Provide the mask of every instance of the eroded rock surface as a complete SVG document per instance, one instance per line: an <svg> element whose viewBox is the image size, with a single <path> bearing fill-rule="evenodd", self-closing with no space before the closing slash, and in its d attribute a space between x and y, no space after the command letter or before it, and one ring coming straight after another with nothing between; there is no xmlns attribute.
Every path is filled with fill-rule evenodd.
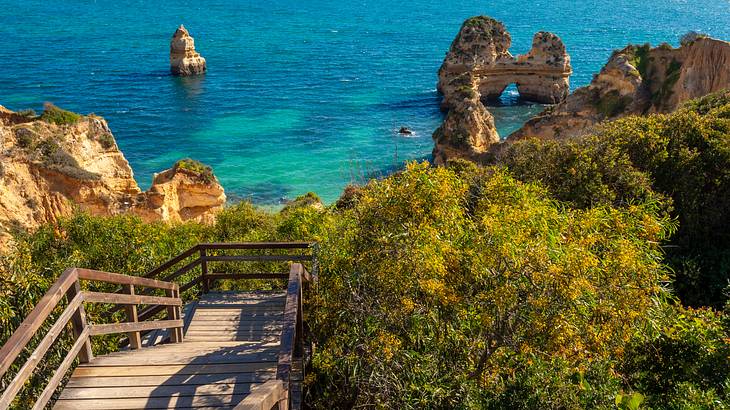
<svg viewBox="0 0 730 410"><path fill-rule="evenodd" d="M4 247L10 238L10 232L15 229L32 229L42 224L71 214L75 207L95 215L114 215L124 213L133 213L148 221L166 221L207 220L225 204L225 195L223 189L212 174L172 169L157 175L151 190L142 192L135 180L129 164L119 149L105 119L94 115L80 116L53 108L58 113L67 113L67 116L38 116L15 113L0 106L0 248Z"/></svg>
<svg viewBox="0 0 730 410"><path fill-rule="evenodd" d="M173 35L170 46L170 61L171 71L173 75L186 76L191 75L202 74L206 72L206 60L195 50L194 39L182 24Z"/></svg>
<svg viewBox="0 0 730 410"><path fill-rule="evenodd" d="M546 110L526 123L523 127L508 137L507 142L533 136L544 138L557 138L575 136L590 132L599 122L629 115L639 115L670 112L676 109L682 102L730 87L730 43L710 38L699 38L678 48L673 48L666 44L651 49L649 45L639 46L629 46L613 53L609 60L588 86L577 89L563 102Z"/></svg>
<svg viewBox="0 0 730 410"><path fill-rule="evenodd" d="M451 46L439 71L438 90L443 94L442 109L448 111L444 122L433 135L435 143L433 154L435 163L441 164L454 157L476 159L486 152L490 146L500 141L492 116L482 101L497 99L509 84L515 83L521 96L526 99L543 103L559 103L569 94L570 59L560 38L552 33L539 32L534 35L532 47L528 53L514 57L510 53L511 37L502 23L489 17L477 16L465 21Z"/></svg>

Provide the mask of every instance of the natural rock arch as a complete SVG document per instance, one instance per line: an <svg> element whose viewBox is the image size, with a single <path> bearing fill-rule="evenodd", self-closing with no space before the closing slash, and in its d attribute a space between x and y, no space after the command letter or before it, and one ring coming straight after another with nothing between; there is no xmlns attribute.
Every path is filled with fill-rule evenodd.
<svg viewBox="0 0 730 410"><path fill-rule="evenodd" d="M448 108L450 96L454 91L449 83L457 76L468 71L474 77L476 88L482 99L490 100L498 98L509 84L516 83L521 98L537 102L553 104L558 103L565 99L569 93L569 78L572 73L569 56L562 41L557 35L547 32L539 32L534 35L532 46L528 53L514 57L510 54L511 38L501 22L484 16L467 19L456 37L439 71L439 89L444 95L444 108Z"/></svg>

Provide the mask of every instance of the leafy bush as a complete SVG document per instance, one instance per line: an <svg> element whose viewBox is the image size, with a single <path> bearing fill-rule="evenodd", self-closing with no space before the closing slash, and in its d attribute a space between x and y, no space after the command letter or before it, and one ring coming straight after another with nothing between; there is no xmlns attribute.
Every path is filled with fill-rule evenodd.
<svg viewBox="0 0 730 410"><path fill-rule="evenodd" d="M535 357L540 360L563 360L572 375L587 358L606 358L618 353L637 325L642 324L652 299L664 291L658 284L667 277L659 262L657 242L667 235L670 224L658 217L654 206L630 206L622 210L605 207L571 211L548 198L543 188L518 182L497 168L477 179L451 170L412 164L402 173L367 185L354 209L344 211L322 241L320 292L315 297L309 318L320 346L314 358L316 377L314 404L321 407L375 406L397 408L489 406L501 408L498 399L504 378L519 370L504 364ZM478 190L469 186L469 180L484 182ZM567 398L553 407L558 408L569 403Z"/></svg>
<svg viewBox="0 0 730 410"><path fill-rule="evenodd" d="M681 36L680 41L680 45L685 46L689 45L695 41L699 39L707 38L710 37L706 34L694 31L690 31Z"/></svg>
<svg viewBox="0 0 730 410"><path fill-rule="evenodd" d="M206 165L199 161L188 158L186 158L178 161L174 164L173 169L174 171L181 170L187 171L193 174L199 178L202 182L208 184L212 183L215 179L212 168L210 166Z"/></svg>
<svg viewBox="0 0 730 410"><path fill-rule="evenodd" d="M632 203L659 202L679 221L679 229L668 250L668 260L676 273L675 286L683 302L693 306L704 305L722 307L726 298L722 293L730 275L730 222L730 93L725 91L690 102L674 114L627 118L605 124L596 135L561 141L521 141L509 146L498 160L520 180L543 182L554 197L582 208L604 203L622 207Z"/></svg>
<svg viewBox="0 0 730 410"><path fill-rule="evenodd" d="M40 118L45 121L51 123L59 125L69 125L77 123L82 117L81 115L60 108L49 102L44 103L44 111Z"/></svg>

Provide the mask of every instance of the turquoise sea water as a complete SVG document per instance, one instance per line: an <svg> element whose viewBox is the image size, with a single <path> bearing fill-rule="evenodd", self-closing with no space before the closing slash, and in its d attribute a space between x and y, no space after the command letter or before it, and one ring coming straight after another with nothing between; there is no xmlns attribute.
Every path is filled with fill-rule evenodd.
<svg viewBox="0 0 730 410"><path fill-rule="evenodd" d="M726 0L685 1L631 0L595 1L424 1L395 2L386 0L353 1L289 0L252 1L236 0L161 1L5 0L0 2L0 104L12 109L33 108L40 110L45 100L80 113L92 112L106 117L141 186L148 187L153 173L168 167L178 158L190 156L211 165L232 199L247 198L267 205L313 190L329 201L335 200L346 183L395 170L406 159L430 159L432 133L441 120L435 88L436 72L463 19L485 13L503 21L513 36L513 55L528 51L535 31L548 30L561 36L573 60L572 87L585 85L613 51L629 43L677 43L680 35L690 30L705 32L719 38L730 39L730 2ZM209 71L206 76L181 79L168 75L169 38L180 23L184 23L196 40L197 49L207 60ZM491 107L501 134L505 136L542 107L520 103L509 89L500 107ZM395 131L404 124L417 132L413 137L399 137Z"/></svg>

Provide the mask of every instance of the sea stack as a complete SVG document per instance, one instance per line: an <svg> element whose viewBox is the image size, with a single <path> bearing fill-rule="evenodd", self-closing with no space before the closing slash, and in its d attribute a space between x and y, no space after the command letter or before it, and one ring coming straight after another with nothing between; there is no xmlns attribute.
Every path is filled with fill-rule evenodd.
<svg viewBox="0 0 730 410"><path fill-rule="evenodd" d="M523 99L548 104L558 104L569 95L569 78L572 73L569 56L563 43L557 35L547 32L539 32L534 35L531 49L526 54L515 57L509 52L511 37L502 23L485 15L466 19L452 44L439 71L438 90L443 94L442 109L448 112L443 124L433 134L435 144L433 155L435 164L443 164L450 158L458 157L478 160L489 151L491 145L499 143L500 139L494 124L494 120L482 101L498 99L507 86L514 83Z"/></svg>
<svg viewBox="0 0 730 410"><path fill-rule="evenodd" d="M173 75L184 76L202 74L206 72L206 60L195 51L194 40L185 27L182 24L173 35L170 46L170 61L171 71Z"/></svg>

